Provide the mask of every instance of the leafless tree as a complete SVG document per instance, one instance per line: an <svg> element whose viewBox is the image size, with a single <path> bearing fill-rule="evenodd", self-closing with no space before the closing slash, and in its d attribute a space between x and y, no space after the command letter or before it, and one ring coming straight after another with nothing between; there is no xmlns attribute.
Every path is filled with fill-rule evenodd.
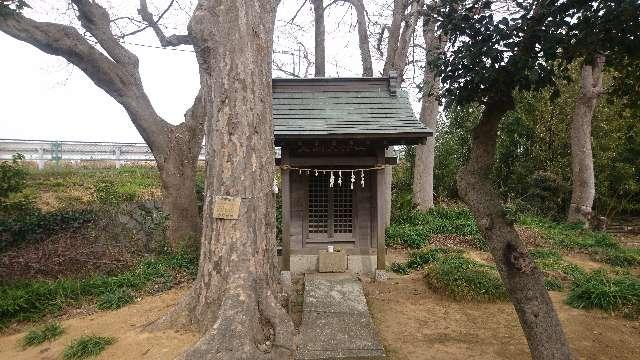
<svg viewBox="0 0 640 360"><path fill-rule="evenodd" d="M35 21L17 12L0 17L0 30L13 38L31 44L45 53L62 57L83 71L90 79L123 107L154 155L161 175L164 211L169 214L168 236L174 249L198 236L200 229L200 221L195 192L195 172L204 132L204 120L202 110L201 96L197 96L192 107L186 111L184 121L178 125L172 125L157 113L144 90L139 71L138 58L120 42L111 29L112 22L106 10L94 1L84 0L72 0L81 26L91 37L91 41L86 38L74 27L60 24ZM146 9L146 2L141 0L141 14L160 35L158 26ZM166 47L188 42L188 37L162 37Z"/></svg>

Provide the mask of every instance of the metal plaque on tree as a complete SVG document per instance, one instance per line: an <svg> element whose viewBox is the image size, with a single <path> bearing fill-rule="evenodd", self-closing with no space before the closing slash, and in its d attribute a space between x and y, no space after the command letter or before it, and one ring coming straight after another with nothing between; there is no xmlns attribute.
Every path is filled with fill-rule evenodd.
<svg viewBox="0 0 640 360"><path fill-rule="evenodd" d="M214 207L214 218L229 219L238 219L239 215L241 197L219 196L215 196Z"/></svg>

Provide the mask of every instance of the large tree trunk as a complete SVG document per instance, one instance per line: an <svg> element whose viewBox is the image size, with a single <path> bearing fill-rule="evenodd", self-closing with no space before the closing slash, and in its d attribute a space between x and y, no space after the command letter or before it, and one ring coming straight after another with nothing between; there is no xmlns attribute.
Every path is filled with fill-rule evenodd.
<svg viewBox="0 0 640 360"><path fill-rule="evenodd" d="M315 77L325 77L325 35L324 2L323 0L312 0L314 10L315 38Z"/></svg>
<svg viewBox="0 0 640 360"><path fill-rule="evenodd" d="M271 99L271 65L272 39L275 16L275 2L258 0L232 0L226 1L200 0L192 18L190 26L200 70L206 122L206 141L207 161L203 231L198 275L191 290L172 312L154 324L152 328L180 325L192 326L202 332L202 338L184 354L184 359L287 359L292 355L294 330L292 321L278 301L279 287L277 281L275 226L275 201L271 190L274 174L273 133ZM215 219L213 211L216 196L241 197L239 217L235 220Z"/></svg>
<svg viewBox="0 0 640 360"><path fill-rule="evenodd" d="M491 101L486 105L479 123L473 130L471 154L469 162L461 168L457 176L458 193L473 212L479 229L486 240L499 272L514 306L527 339L533 359L570 359L571 354L560 322L544 284L544 277L529 255L513 226L505 217L505 212L498 194L492 187L489 175L494 165L498 123L503 115L513 106L513 100L510 95Z"/></svg>
<svg viewBox="0 0 640 360"><path fill-rule="evenodd" d="M591 122L597 99L602 91L602 71L605 60L604 56L596 56L594 65L583 65L581 75L581 90L576 102L576 106L571 125L571 144L572 178L573 182L571 203L568 214L568 221L588 225L591 215L593 202L595 195L595 185L591 139Z"/></svg>
<svg viewBox="0 0 640 360"><path fill-rule="evenodd" d="M432 63L437 57L445 40L441 37L435 37L435 21L430 21L425 17L423 28L423 34L426 51L424 77L423 81L422 96L420 119L423 124L434 131L434 136L428 138L425 144L416 146L416 152L413 182L413 201L421 211L425 211L434 206L433 183L434 160L435 144L435 133L439 112L439 107L438 96L440 89L440 79L432 67Z"/></svg>

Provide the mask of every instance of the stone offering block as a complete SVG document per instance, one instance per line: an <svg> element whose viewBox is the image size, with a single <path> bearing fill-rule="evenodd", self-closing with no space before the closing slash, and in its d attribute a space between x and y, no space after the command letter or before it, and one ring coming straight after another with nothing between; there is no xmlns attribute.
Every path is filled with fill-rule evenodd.
<svg viewBox="0 0 640 360"><path fill-rule="evenodd" d="M321 250L318 257L319 267L319 273L336 273L345 272L347 269L347 256L346 252L329 252L325 250Z"/></svg>

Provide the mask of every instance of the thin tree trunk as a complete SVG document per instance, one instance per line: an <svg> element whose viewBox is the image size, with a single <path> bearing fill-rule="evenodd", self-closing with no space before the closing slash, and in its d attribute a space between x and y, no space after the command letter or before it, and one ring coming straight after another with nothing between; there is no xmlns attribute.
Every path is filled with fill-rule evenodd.
<svg viewBox="0 0 640 360"><path fill-rule="evenodd" d="M440 80L432 66L432 62L436 59L442 48L445 41L445 38L435 36L435 22L425 17L423 27L423 35L426 47L425 69L423 83L420 119L423 124L434 131L434 136L428 138L425 144L416 146L416 154L414 170L413 187L413 201L421 211L425 211L434 206L433 181L435 142L435 129L436 131L439 112L439 105L438 96L440 89Z"/></svg>
<svg viewBox="0 0 640 360"><path fill-rule="evenodd" d="M572 177L573 181L571 202L568 214L568 221L588 225L591 217L592 207L595 195L595 185L591 139L591 121L598 98L602 91L602 71L605 60L604 56L596 56L594 65L583 65L581 75L581 89L580 94L576 100L576 106L571 125L571 147Z"/></svg>
<svg viewBox="0 0 640 360"><path fill-rule="evenodd" d="M419 0L412 3L410 17L405 13L409 2L406 0L395 0L394 5L392 21L389 31L389 35L387 49L387 54L383 70L383 75L388 76L390 71L397 71L398 83L402 84L404 70L406 65L408 50L419 15L418 10L423 8L424 0ZM385 223L385 227L389 226L391 217L392 187L393 172L391 166L387 166L384 171L385 184L385 196L383 200L383 208ZM405 19L403 27L403 18Z"/></svg>
<svg viewBox="0 0 640 360"><path fill-rule="evenodd" d="M314 10L315 38L315 77L325 77L325 30L324 7L323 0L312 0Z"/></svg>
<svg viewBox="0 0 640 360"><path fill-rule="evenodd" d="M202 94L206 124L206 141L207 161L203 231L198 275L191 290L168 316L151 325L151 329L179 325L194 327L203 333L201 339L183 355L185 359L289 359L292 353L294 330L292 321L278 301L279 287L277 281L275 226L275 201L271 190L274 174L271 67L272 41L276 2L256 0L232 0L226 1L200 0L191 20L190 29L200 69ZM213 209L217 196L241 197L239 216L237 220L227 220L214 217Z"/></svg>
<svg viewBox="0 0 640 360"><path fill-rule="evenodd" d="M359 42L359 46L363 71L363 77L372 77L373 73L372 60L370 51L367 25L365 11L365 6L362 0L349 0L356 12Z"/></svg>
<svg viewBox="0 0 640 360"><path fill-rule="evenodd" d="M389 34L388 35L386 58L383 69L383 75L388 75L389 71L395 69L393 68L396 57L402 24L402 18L407 5L407 0L394 0L394 4L391 24L388 30Z"/></svg>
<svg viewBox="0 0 640 360"><path fill-rule="evenodd" d="M532 260L514 228L512 223L507 220L498 194L491 186L489 175L494 165L498 123L504 114L513 107L513 100L510 95L490 102L486 105L479 123L473 130L471 154L469 162L461 168L457 176L458 191L461 197L472 211L482 235L486 239L498 270L513 304L528 342L532 357L536 359L570 359L571 355L563 330L548 293L544 286L544 277Z"/></svg>

